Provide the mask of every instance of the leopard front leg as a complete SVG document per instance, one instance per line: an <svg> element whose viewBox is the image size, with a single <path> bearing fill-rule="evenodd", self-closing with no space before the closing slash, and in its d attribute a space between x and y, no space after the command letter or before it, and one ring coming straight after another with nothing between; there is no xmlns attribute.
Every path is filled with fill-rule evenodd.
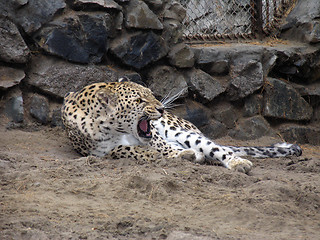
<svg viewBox="0 0 320 240"><path fill-rule="evenodd" d="M111 159L115 159L128 158L140 163L151 162L153 162L161 159L162 155L154 149L151 148L147 146L140 146L136 145L130 146L119 145L111 150L105 157Z"/></svg>
<svg viewBox="0 0 320 240"><path fill-rule="evenodd" d="M169 158L177 158L177 157L190 161L199 163L203 163L205 161L205 157L203 153L200 152L193 149L186 149L174 143L170 143L165 140L157 131L158 130L154 129L152 131L152 139L149 143L149 146L156 150L164 156L164 157Z"/></svg>

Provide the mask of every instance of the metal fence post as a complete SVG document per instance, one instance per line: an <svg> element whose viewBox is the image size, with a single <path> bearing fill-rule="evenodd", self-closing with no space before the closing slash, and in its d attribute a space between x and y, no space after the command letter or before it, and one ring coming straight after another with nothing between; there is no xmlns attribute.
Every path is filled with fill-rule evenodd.
<svg viewBox="0 0 320 240"><path fill-rule="evenodd" d="M253 0L254 3L255 1L255 8L254 6L255 12L254 18L256 19L255 23L257 23L253 26L254 28L254 33L257 34L257 38L259 38L261 40L263 37L263 23L262 6L262 0Z"/></svg>

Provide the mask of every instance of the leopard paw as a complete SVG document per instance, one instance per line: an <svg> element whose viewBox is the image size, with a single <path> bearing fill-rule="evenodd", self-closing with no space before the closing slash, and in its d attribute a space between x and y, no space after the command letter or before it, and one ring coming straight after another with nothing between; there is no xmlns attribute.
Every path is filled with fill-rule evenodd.
<svg viewBox="0 0 320 240"><path fill-rule="evenodd" d="M189 161L199 163L203 163L205 159L204 153L198 152L192 149L185 149L179 153L178 157L182 157L181 158Z"/></svg>
<svg viewBox="0 0 320 240"><path fill-rule="evenodd" d="M237 158L230 159L226 165L227 168L232 170L244 173L248 173L251 169L253 165L251 161L237 157Z"/></svg>

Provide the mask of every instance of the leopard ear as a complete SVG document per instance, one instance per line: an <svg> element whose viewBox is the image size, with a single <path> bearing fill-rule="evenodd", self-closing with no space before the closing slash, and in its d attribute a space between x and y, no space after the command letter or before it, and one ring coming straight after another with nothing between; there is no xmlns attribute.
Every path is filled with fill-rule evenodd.
<svg viewBox="0 0 320 240"><path fill-rule="evenodd" d="M111 106L116 104L117 97L116 94L109 89L101 89L96 92L97 99L101 102L100 103L103 105L108 106L112 105Z"/></svg>

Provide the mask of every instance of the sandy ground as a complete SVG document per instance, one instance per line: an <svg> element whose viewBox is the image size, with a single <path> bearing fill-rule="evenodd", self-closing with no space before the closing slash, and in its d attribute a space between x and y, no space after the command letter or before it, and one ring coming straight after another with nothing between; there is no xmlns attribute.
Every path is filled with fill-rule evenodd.
<svg viewBox="0 0 320 240"><path fill-rule="evenodd" d="M74 152L62 128L41 128L37 131L30 131L15 129L7 130L3 121L0 125L0 178L1 184L0 239L269 239L320 239L320 147L303 145L304 156L278 159L253 160L254 168L248 175L231 171L219 166L198 165L180 160L169 160L142 164L124 159L118 161L82 158ZM216 141L223 144L248 145L278 143L277 139L265 138L250 142L241 142L226 138Z"/></svg>

